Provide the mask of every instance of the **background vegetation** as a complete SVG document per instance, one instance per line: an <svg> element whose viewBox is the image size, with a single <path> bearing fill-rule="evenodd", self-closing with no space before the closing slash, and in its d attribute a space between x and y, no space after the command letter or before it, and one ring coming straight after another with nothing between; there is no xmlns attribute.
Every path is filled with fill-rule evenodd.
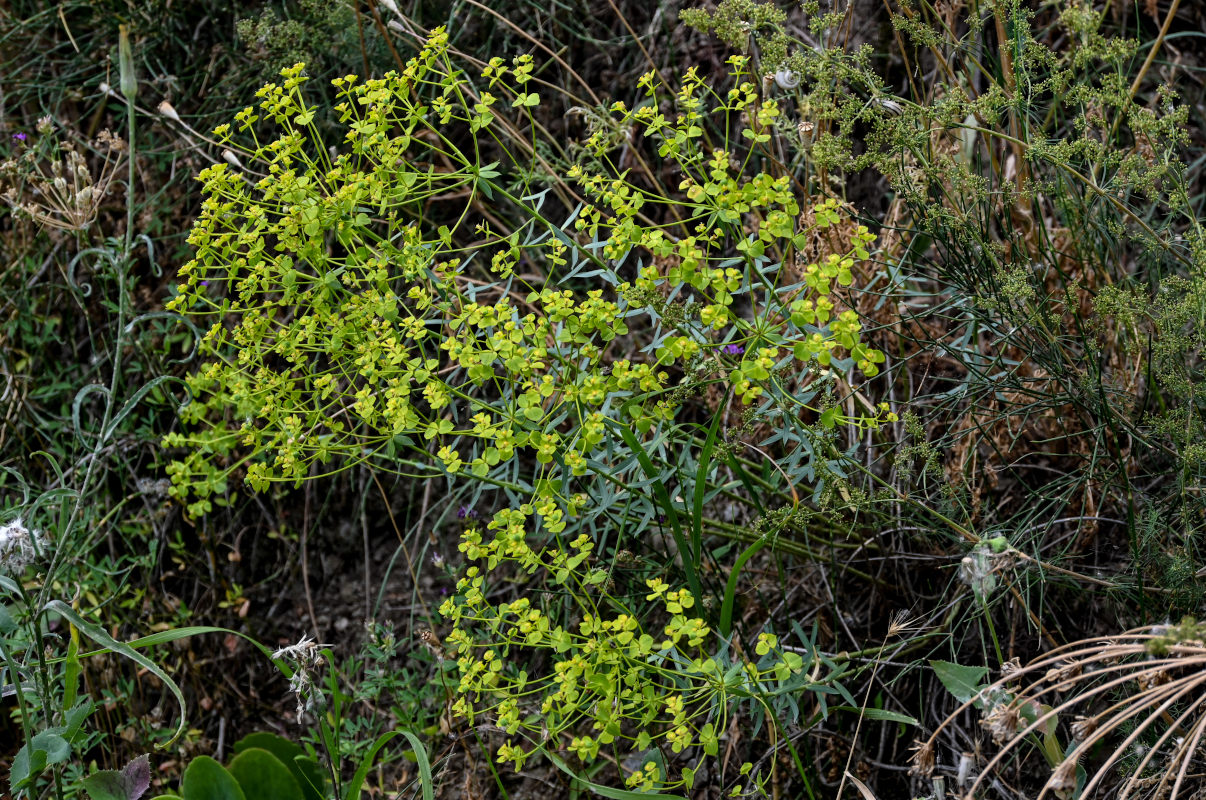
<svg viewBox="0 0 1206 800"><path fill-rule="evenodd" d="M1193 797L1203 787L1203 398L1203 16L1192 2L965 2L475 3L11 2L0 10L0 764L13 797L263 794L265 775L308 798L399 797Z"/></svg>

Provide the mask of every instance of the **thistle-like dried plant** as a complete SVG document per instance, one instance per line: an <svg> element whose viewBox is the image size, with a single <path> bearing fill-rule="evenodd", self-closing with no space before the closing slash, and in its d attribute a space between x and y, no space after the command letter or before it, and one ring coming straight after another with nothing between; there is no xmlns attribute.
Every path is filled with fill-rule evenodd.
<svg viewBox="0 0 1206 800"><path fill-rule="evenodd" d="M15 216L30 219L42 226L65 231L84 231L95 221L102 201L109 191L126 149L126 142L106 131L102 131L93 146L102 159L98 172L94 175L85 158L69 141L50 148L27 148L17 156L0 164L0 198L12 208ZM45 141L53 128L49 119L43 119L37 128Z"/></svg>
<svg viewBox="0 0 1206 800"><path fill-rule="evenodd" d="M929 739L918 743L915 770L924 775L932 771L939 734L974 704L984 714L981 723L999 747L963 796L970 799L1007 764L1017 764L1024 774L1035 774L1030 745L1045 757L1050 774L1034 800L1071 797L1078 783L1078 766L1085 769L1080 797L1088 798L1112 788L1120 800L1131 798L1185 799L1206 788L1202 746L1206 737L1206 625L1188 619L1177 625L1147 626L1107 638L1083 640L1064 645L1024 667L1011 670L949 716Z"/></svg>

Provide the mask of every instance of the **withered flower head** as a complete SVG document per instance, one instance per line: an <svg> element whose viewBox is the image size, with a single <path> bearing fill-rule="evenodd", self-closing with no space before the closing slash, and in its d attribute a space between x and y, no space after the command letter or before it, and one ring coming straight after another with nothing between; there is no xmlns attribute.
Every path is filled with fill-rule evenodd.
<svg viewBox="0 0 1206 800"><path fill-rule="evenodd" d="M917 740L911 747L913 754L910 759L911 763L909 774L914 776L931 777L935 767L935 756L932 741Z"/></svg>
<svg viewBox="0 0 1206 800"><path fill-rule="evenodd" d="M1017 733L1020 722L1020 717L1017 707L1012 703L1005 703L994 706L980 722L981 726L988 730L993 740L998 746L1011 739Z"/></svg>
<svg viewBox="0 0 1206 800"><path fill-rule="evenodd" d="M1073 722L1070 727L1074 739L1077 743L1083 741L1095 732L1098 726L1098 719L1095 717L1078 716Z"/></svg>
<svg viewBox="0 0 1206 800"><path fill-rule="evenodd" d="M1051 791L1059 793L1071 792L1076 786L1076 772L1077 760L1066 758L1057 766L1048 782L1047 786Z"/></svg>

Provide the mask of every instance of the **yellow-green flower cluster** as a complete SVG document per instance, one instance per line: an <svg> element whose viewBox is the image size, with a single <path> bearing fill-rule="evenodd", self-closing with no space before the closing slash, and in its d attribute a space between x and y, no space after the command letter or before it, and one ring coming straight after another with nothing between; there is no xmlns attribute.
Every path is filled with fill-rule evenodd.
<svg viewBox="0 0 1206 800"><path fill-rule="evenodd" d="M576 167L570 171L592 201L578 215L577 229L606 243L602 252L613 259L638 249L653 257L639 272L632 286L643 291L667 290L696 303L698 324L679 325L655 349L660 363L694 359L703 351L722 348L721 332L730 329L767 346L746 349L756 363L744 363L729 371L729 381L736 394L749 404L765 394L774 365L765 365L766 356L781 347L801 363L826 367L843 358L869 378L877 374L884 355L861 342L861 326L854 311L845 311L831 322L837 304L834 288L852 286L856 261L867 259L874 237L865 226L857 226L844 252L827 254L820 262L803 265L801 279L788 283L786 268L817 231L828 230L844 220L836 199L822 200L805 216L791 174L748 173L761 147L770 140L781 113L773 99L761 99L754 83L745 80L745 60L734 59L734 87L721 98L691 69L672 100L662 95L652 73L640 80L652 101L633 111L617 104L615 128L641 130L645 136L661 143L658 154L674 161L683 176L677 188L686 196L671 199L629 181L627 172L615 169L605 174ZM642 213L648 206L673 203L679 221L671 228L649 222ZM600 130L588 141L599 163L606 165L615 141ZM706 123L726 132L741 120L740 141L709 144ZM672 120L663 111L671 104L679 111ZM874 426L875 418L860 421Z"/></svg>
<svg viewBox="0 0 1206 800"><path fill-rule="evenodd" d="M458 679L453 710L471 721L487 719L511 736L496 757L520 770L535 750L563 746L584 763L594 761L602 747L646 751L662 738L674 753L698 746L706 756L718 753L718 732L725 729L730 700L763 691L803 669L799 655L779 651L776 637L762 634L755 645L762 666L746 661L735 666L722 664L709 655L714 635L705 620L689 615L696 601L687 589L675 589L656 577L648 580L646 597L666 619L659 637L646 630L639 613L608 593L608 572L591 566L594 544L585 534L558 546L533 549L528 529L534 516L542 515L538 504L500 511L487 523L485 536L477 527L466 531L460 549L474 562L439 611L453 626L445 641L456 660ZM577 619L574 625L561 625L528 597L495 604L490 601L490 576L506 563L561 588L559 595L571 599ZM655 765L645 764L628 778L628 786L647 790L689 786L694 774L689 768L675 779L662 775ZM538 673L528 672L532 664L543 665Z"/></svg>
<svg viewBox="0 0 1206 800"><path fill-rule="evenodd" d="M446 37L438 31L402 72L363 82L350 75L334 80L341 102L334 108L347 129L342 153L327 149L314 126L315 109L302 99L302 65L282 71L283 82L260 90L260 105L238 114L239 130L255 142L241 160L267 172L260 180L228 163L201 172L206 199L190 239L196 256L180 273L183 282L168 308L211 322L199 345L205 365L188 380L194 400L181 414L192 430L169 435L164 444L190 450L170 467L176 496L190 500L190 514L204 513L223 500L231 473L240 473L257 490L277 481L299 481L336 456L352 461L401 448L425 460L433 456L444 471L482 476L527 452L541 465L563 463L573 476L586 473L588 457L603 441L605 413L616 414L614 399L624 397L627 420L646 429L671 412L654 398L666 389L667 375L652 363L605 355L608 343L627 334L626 311L600 289L578 294L546 283L525 291L475 291L465 272L475 249L485 251L495 273L510 277L521 258L555 269L567 262L568 245L554 230L501 237L483 225L474 232L484 242L468 251L453 246L454 229L429 230L414 213L433 197L498 191L477 159L442 140L445 126L485 124L486 94L473 103L463 79L446 60ZM492 61L487 75L496 91L524 96L533 61L522 56L509 67ZM419 97L425 92L439 99L439 125ZM280 135L261 145L261 115ZM229 125L217 132L233 145Z"/></svg>

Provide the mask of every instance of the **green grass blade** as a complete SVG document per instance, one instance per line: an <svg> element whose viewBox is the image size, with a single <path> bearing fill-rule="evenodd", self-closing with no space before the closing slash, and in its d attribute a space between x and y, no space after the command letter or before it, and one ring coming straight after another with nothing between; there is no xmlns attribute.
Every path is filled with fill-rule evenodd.
<svg viewBox="0 0 1206 800"><path fill-rule="evenodd" d="M730 635L737 583L744 564L767 544L769 539L768 535L764 535L745 549L739 556L733 566L727 579L720 613L719 630L720 634L726 638Z"/></svg>
<svg viewBox="0 0 1206 800"><path fill-rule="evenodd" d="M702 586L698 576L698 563L692 559L692 551L684 536L680 520L669 494L652 461L640 442L629 428L610 420L618 429L626 443L633 452L646 476L651 480L654 493L659 504L664 509L666 520L670 523L672 535L681 555L689 588L699 609L703 608Z"/></svg>
<svg viewBox="0 0 1206 800"><path fill-rule="evenodd" d="M343 800L358 800L364 782L380 750L390 741L400 735L405 736L413 747L419 772L422 793L424 800L434 800L433 778L429 759L425 747L416 735L406 730L397 730L384 733L373 742L352 779L347 785L343 794Z"/></svg>
<svg viewBox="0 0 1206 800"><path fill-rule="evenodd" d="M693 496L691 528L692 542L691 540L693 562L699 565L702 555L702 533L703 509L707 488L707 475L712 463L713 452L717 441L720 422L728 405L730 394L727 390L725 395L714 414L697 466Z"/></svg>
<svg viewBox="0 0 1206 800"><path fill-rule="evenodd" d="M155 745L160 749L170 747L186 730L186 704L182 691L161 668L145 656L138 653L131 647L114 639L101 627L85 620L70 606L58 600L51 600L43 609L58 614L67 620L86 636L108 650L134 662L162 681L175 698L180 708L180 720L174 733L168 741Z"/></svg>

